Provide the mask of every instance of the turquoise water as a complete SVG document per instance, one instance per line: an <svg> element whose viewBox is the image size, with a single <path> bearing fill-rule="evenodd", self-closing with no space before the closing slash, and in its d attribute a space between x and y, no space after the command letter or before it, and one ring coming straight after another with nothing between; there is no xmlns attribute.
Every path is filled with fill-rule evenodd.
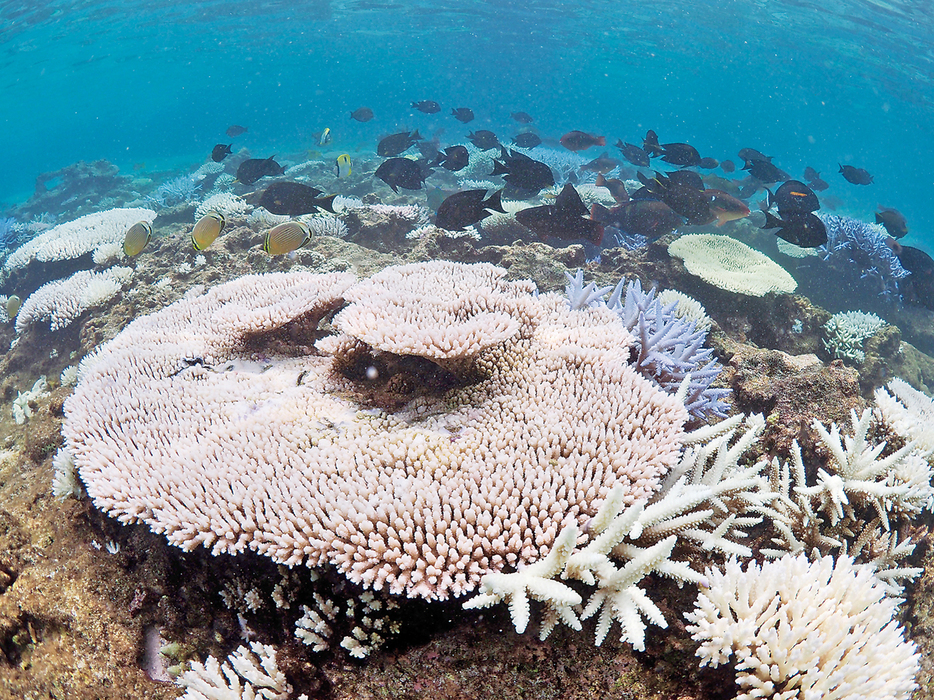
<svg viewBox="0 0 934 700"><path fill-rule="evenodd" d="M748 145L775 157L774 162L797 178L809 164L831 185L821 201L837 202L837 211L869 220L878 204L900 209L912 230L904 242L934 251L934 213L929 203L934 174L929 145L933 127L934 9L917 2L666 2L401 2L366 0L357 2L7 2L0 4L0 204L11 206L32 194L36 177L79 160L109 159L127 173L134 168L186 170L204 161L231 123L246 125L250 131L235 142L262 156L314 147L313 133L330 126L336 147L351 150L401 128L445 129L443 140L456 141L470 129L491 128L505 140L519 130L508 114L519 109L531 113L541 135L555 137L575 128L637 143L649 127L659 132L662 142L688 141L706 155L741 163L735 151ZM839 162L866 168L876 179L869 187L850 185L837 172ZM443 112L427 116L409 109L410 102L424 99L440 101ZM478 118L465 127L449 116L451 107L472 107ZM365 104L377 114L368 125L349 120L348 112Z"/></svg>

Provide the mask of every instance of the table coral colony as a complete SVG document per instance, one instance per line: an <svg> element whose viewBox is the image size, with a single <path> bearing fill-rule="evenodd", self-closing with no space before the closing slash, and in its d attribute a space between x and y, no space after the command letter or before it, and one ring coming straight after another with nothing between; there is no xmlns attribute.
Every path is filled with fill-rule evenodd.
<svg viewBox="0 0 934 700"><path fill-rule="evenodd" d="M604 305L575 311L561 294L536 294L531 282L505 282L505 270L491 266L435 262L390 268L361 283L348 274L284 273L241 278L137 320L81 364L78 387L67 403L64 433L81 477L97 507L125 522L142 521L185 550L204 544L215 553L254 550L284 564L333 565L355 583L433 600L472 592L485 574L530 564L546 556L564 526L583 527L615 487L626 505L649 497L679 458L688 413L682 400L641 375L628 363L633 339L619 315ZM327 334L318 323L337 310Z"/></svg>

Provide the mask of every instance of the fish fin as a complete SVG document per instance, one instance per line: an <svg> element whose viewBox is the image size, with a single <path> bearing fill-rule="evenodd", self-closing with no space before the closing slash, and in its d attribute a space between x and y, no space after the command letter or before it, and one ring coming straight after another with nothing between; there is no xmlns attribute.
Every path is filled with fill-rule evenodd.
<svg viewBox="0 0 934 700"><path fill-rule="evenodd" d="M766 217L764 225L759 228L764 229L768 229L777 228L781 229L784 225L784 222L773 215L768 211L764 211ZM777 234L781 237L781 233Z"/></svg>
<svg viewBox="0 0 934 700"><path fill-rule="evenodd" d="M502 194L504 190L501 189L493 193L483 204L484 209L490 209L502 213L507 213L503 207L501 201Z"/></svg>
<svg viewBox="0 0 934 700"><path fill-rule="evenodd" d="M336 213L333 208L333 202L337 195L335 194L333 195L329 195L323 198L313 200L313 203L318 207L327 211L331 213Z"/></svg>
<svg viewBox="0 0 934 700"><path fill-rule="evenodd" d="M492 176L508 174L509 170L503 162L502 164L499 160L494 160L494 169L492 173L489 174Z"/></svg>
<svg viewBox="0 0 934 700"><path fill-rule="evenodd" d="M775 200L773 194L769 188L765 188L767 193L767 204L769 209L775 204Z"/></svg>
<svg viewBox="0 0 934 700"><path fill-rule="evenodd" d="M601 223L608 220L611 212L608 208L598 202L592 204L590 212L590 218L595 221Z"/></svg>
<svg viewBox="0 0 934 700"><path fill-rule="evenodd" d="M424 140L424 138L419 134L417 128L415 131L410 134L409 138L413 140Z"/></svg>
<svg viewBox="0 0 934 700"><path fill-rule="evenodd" d="M599 187L606 187L607 185L606 179L602 173L598 173L595 181L595 185Z"/></svg>

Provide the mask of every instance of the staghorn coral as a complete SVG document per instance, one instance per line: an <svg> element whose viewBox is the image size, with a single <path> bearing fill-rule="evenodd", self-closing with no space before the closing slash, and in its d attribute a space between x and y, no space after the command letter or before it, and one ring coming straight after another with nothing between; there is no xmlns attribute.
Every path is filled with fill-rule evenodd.
<svg viewBox="0 0 934 700"><path fill-rule="evenodd" d="M776 700L819 698L845 698L849 700L908 699L916 685L914 681L920 661L914 644L903 640L902 630L893 619L898 601L885 596L884 588L876 581L871 567L854 564L850 557L822 557L811 563L805 556L789 556L759 565L753 562L744 570L735 559L728 561L724 570L712 569L707 572L708 586L697 598L695 610L687 614L688 630L700 645L697 652L702 664L717 667L735 657L736 681L741 690L735 699L769 698Z"/></svg>
<svg viewBox="0 0 934 700"><path fill-rule="evenodd" d="M685 438L692 445L668 475L660 491L647 501L625 507L622 491L614 488L585 530L588 541L578 545L580 533L574 524L564 527L548 556L514 573L490 573L481 580L481 593L464 603L466 609L484 608L507 600L515 629L522 634L530 621L529 598L542 602L546 608L540 636L545 639L559 620L580 631L581 621L600 612L595 634L596 645L601 644L615 620L622 625L622 640L644 650L645 625L642 617L663 629L668 625L660 610L637 584L651 572L683 582L702 583L706 579L695 569L712 551L750 556L749 548L739 543L747 528L762 520L757 514L775 497L762 473L765 462L742 468L737 463L765 425L760 415L747 420L745 431L731 444L744 416L736 416L718 425L699 430ZM578 580L595 589L579 618L576 611L583 600L576 590L556 580L557 576Z"/></svg>
<svg viewBox="0 0 934 700"><path fill-rule="evenodd" d="M826 226L828 242L819 248L821 257L840 277L837 282L840 286L852 284L856 288L863 287L875 292L884 299L892 301L899 299L898 281L909 275L893 252L886 244L889 237L883 226L865 222L849 217L826 214L817 214Z"/></svg>
<svg viewBox="0 0 934 700"><path fill-rule="evenodd" d="M797 440L791 446L792 461L784 463L773 457L770 467L771 488L778 496L764 512L776 532L771 547L761 547L762 554L774 558L788 553L812 556L848 554L858 562L873 565L879 580L895 595L901 594L901 581L916 577L922 570L903 566L903 561L915 548L910 539L901 539L895 527L931 505L934 495L930 482L931 470L922 447L910 441L884 458L878 458L887 444L870 444L867 438L873 415L871 409L866 409L858 420L854 410L851 415L853 435L841 438L836 424L828 431L816 420L813 426L830 457L825 469L818 467L813 484L808 482L807 472Z"/></svg>
<svg viewBox="0 0 934 700"><path fill-rule="evenodd" d="M886 387L875 390L875 398L878 417L899 436L912 441L929 456L934 454L934 401L927 395L913 388L905 381L896 377L889 381Z"/></svg>
<svg viewBox="0 0 934 700"><path fill-rule="evenodd" d="M250 548L284 564L332 565L354 583L412 597L443 598L473 591L483 574L534 562L549 550L564 524L583 525L614 486L621 486L625 504L649 496L678 457L686 412L680 398L663 393L628 365L630 337L617 315L606 309L570 310L559 294L533 295L531 282L504 282L505 270L491 266L435 262L387 269L356 287L350 275L295 273L245 277L132 322L123 332L81 363L78 386L66 403L63 433L94 504L124 522L142 521L180 547L234 553ZM322 338L316 322L344 304L332 325L339 332Z"/></svg>
<svg viewBox="0 0 934 700"><path fill-rule="evenodd" d="M583 273L579 270L575 278L566 273L568 283L566 291L571 308L577 309L589 306L606 306L619 315L627 329L635 335L638 354L633 365L645 376L656 382L669 393L677 392L685 378L690 374L690 381L685 398L685 405L692 415L699 418L711 415L725 416L728 408L724 400L730 393L729 389L711 387L722 369L718 362L712 358L713 349L702 347L707 335L707 329L697 325L693 319L685 319L675 311L679 298L663 306L653 290L644 293L638 280L627 283L622 279L615 288L597 289L593 283L583 286ZM608 302L604 302L604 296L613 289Z"/></svg>
<svg viewBox="0 0 934 700"><path fill-rule="evenodd" d="M758 297L772 292L792 293L798 285L791 275L765 255L728 236L709 234L690 234L681 236L668 246L669 255L682 259L688 272L719 288L735 293Z"/></svg>
<svg viewBox="0 0 934 700"><path fill-rule="evenodd" d="M65 279L48 282L33 293L24 301L16 318L15 327L17 335L23 333L29 326L38 321L48 319L50 323L50 330L54 331L65 327L89 308L101 305L117 294L133 275L132 267L113 267L103 271L81 271Z"/></svg>
<svg viewBox="0 0 934 700"><path fill-rule="evenodd" d="M9 255L4 263L2 271L4 276L8 276L12 271L26 266L33 260L45 262L73 259L92 252L102 245L117 243L122 245L127 229L135 223L142 221L153 222L157 213L148 209L112 209L107 211L83 216L73 221L58 225L37 236L18 248Z"/></svg>
<svg viewBox="0 0 934 700"><path fill-rule="evenodd" d="M249 647L240 646L222 662L210 655L204 664L193 662L190 668L178 677L176 684L186 689L180 700L289 700L292 688L283 673L277 667L275 647L252 641Z"/></svg>

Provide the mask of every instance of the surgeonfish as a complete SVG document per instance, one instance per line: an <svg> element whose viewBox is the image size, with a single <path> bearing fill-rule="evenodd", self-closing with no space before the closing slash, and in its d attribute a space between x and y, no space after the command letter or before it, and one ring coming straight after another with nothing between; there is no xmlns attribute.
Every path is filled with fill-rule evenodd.
<svg viewBox="0 0 934 700"><path fill-rule="evenodd" d="M6 310L8 319L13 320L17 316L22 304L22 299L16 295L12 295L8 297L6 304Z"/></svg>
<svg viewBox="0 0 934 700"><path fill-rule="evenodd" d="M126 231L123 247L124 253L129 257L134 257L140 253L148 244L151 239L152 233L152 227L150 223L146 221L142 221L134 224Z"/></svg>
<svg viewBox="0 0 934 700"><path fill-rule="evenodd" d="M268 230L265 235L263 249L267 253L271 255L280 255L290 253L300 248L310 240L310 229L305 223L298 221L287 221Z"/></svg>
<svg viewBox="0 0 934 700"><path fill-rule="evenodd" d="M321 133L319 137L318 144L319 146L323 146L329 144L331 140L331 133L330 129L326 127Z"/></svg>
<svg viewBox="0 0 934 700"><path fill-rule="evenodd" d="M191 232L191 239L193 246L196 250L201 251L208 247L220 234L226 226L226 220L223 214L215 211L211 211L206 214L196 223Z"/></svg>
<svg viewBox="0 0 934 700"><path fill-rule="evenodd" d="M351 164L351 160L349 154L344 153L337 157L335 166L336 176L342 179L349 177L352 171Z"/></svg>

